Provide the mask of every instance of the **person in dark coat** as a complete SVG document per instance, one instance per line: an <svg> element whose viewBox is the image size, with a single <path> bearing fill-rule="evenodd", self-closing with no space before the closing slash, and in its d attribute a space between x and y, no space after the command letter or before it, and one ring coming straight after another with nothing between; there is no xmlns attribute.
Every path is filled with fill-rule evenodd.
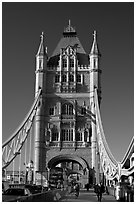
<svg viewBox="0 0 136 204"><path fill-rule="evenodd" d="M101 184L97 184L96 186L95 184L94 191L96 194L99 202L100 201L101 202L102 197L102 193L104 193L104 186Z"/></svg>

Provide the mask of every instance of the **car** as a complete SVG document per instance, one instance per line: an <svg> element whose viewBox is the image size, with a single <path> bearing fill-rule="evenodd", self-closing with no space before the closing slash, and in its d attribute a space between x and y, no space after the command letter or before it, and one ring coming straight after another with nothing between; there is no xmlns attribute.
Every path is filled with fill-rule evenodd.
<svg viewBox="0 0 136 204"><path fill-rule="evenodd" d="M29 190L30 189L24 188L10 188L6 190L2 196L2 201L4 202L17 201L19 199L23 197L30 196L31 194Z"/></svg>
<svg viewBox="0 0 136 204"><path fill-rule="evenodd" d="M6 181L2 181L2 193L3 195L5 191L9 188L10 188L9 183Z"/></svg>
<svg viewBox="0 0 136 204"><path fill-rule="evenodd" d="M29 189L32 194L41 193L43 189L44 188L40 185L35 185L25 184L25 187Z"/></svg>

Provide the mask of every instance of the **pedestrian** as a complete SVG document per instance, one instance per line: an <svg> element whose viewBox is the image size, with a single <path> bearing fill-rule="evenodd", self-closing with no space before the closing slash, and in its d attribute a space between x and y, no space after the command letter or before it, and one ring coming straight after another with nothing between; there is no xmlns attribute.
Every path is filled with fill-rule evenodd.
<svg viewBox="0 0 136 204"><path fill-rule="evenodd" d="M89 191L89 183L87 183L86 186L87 191Z"/></svg>
<svg viewBox="0 0 136 204"><path fill-rule="evenodd" d="M77 198L79 195L79 193L80 187L78 183L77 184L76 182L75 186L74 190L75 188L75 194Z"/></svg>
<svg viewBox="0 0 136 204"><path fill-rule="evenodd" d="M103 191L104 192L103 188L104 190L104 186L101 184L98 185L98 184L94 186L94 191L96 194L99 202L100 201L101 203L102 195Z"/></svg>

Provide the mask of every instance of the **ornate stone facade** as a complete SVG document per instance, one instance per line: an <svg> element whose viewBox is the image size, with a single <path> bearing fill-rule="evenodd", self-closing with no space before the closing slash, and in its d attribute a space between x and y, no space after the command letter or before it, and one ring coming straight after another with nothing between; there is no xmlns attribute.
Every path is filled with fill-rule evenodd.
<svg viewBox="0 0 136 204"><path fill-rule="evenodd" d="M60 163L64 165L65 164L67 169L72 161L73 165L72 170L76 169L77 171L82 170L82 178L86 184L91 176L91 173L96 163L96 147L97 149L95 131L95 115L93 114L94 98L94 87L98 89L99 104L101 99L101 95L100 76L101 72L99 66L99 61L100 55L96 39L96 32L94 31L94 37L90 53L86 54L77 36L76 30L71 25L70 20L68 25L63 32L63 36L58 44L51 57L48 58L44 43L44 34L41 35L41 40L38 52L36 56L36 81L35 96L40 87L42 91L41 101L38 108L35 121L35 160L36 172L45 172L47 168L53 168L47 164L52 163L54 166ZM56 157L54 164L50 161ZM86 168L83 164L82 160L86 163ZM60 161L59 158L63 155L62 159ZM77 167L73 167L76 162Z"/></svg>

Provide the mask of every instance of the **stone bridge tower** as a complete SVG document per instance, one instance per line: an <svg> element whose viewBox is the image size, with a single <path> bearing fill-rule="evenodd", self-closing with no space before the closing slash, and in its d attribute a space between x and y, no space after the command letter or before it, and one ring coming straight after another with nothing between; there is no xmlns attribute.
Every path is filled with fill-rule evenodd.
<svg viewBox="0 0 136 204"><path fill-rule="evenodd" d="M59 166L67 170L68 174L76 174L78 178L84 186L87 182L93 183L94 174L97 170L97 161L96 154L97 148L95 120L94 109L94 88L98 89L99 105L101 100L101 95L100 76L101 72L99 66L100 55L97 43L96 34L94 30L92 47L90 43L90 53L87 55L77 36L77 32L71 25L70 20L68 25L64 30L63 35L51 57L47 58L47 52L44 46L43 34L42 33L40 45L36 57L36 86L35 95L40 87L42 90L42 94L35 121L35 172L41 174L46 174L47 169L50 169L56 166Z"/></svg>

